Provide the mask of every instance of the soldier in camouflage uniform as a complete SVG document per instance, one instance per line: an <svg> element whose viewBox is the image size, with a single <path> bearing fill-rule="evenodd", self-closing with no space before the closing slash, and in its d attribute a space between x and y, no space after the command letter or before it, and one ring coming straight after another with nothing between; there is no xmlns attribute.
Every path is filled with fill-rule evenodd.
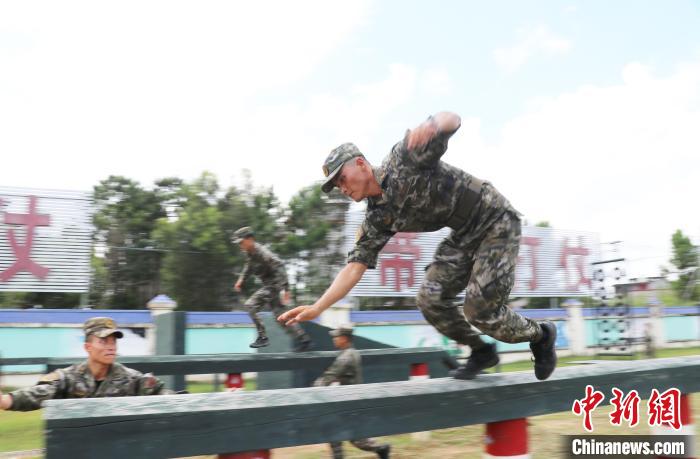
<svg viewBox="0 0 700 459"><path fill-rule="evenodd" d="M341 385L362 384L362 378L361 357L358 351L354 349L352 340L353 329L349 324L328 332L333 338L334 345L342 351L334 361L314 383L314 386L326 386L336 383ZM350 444L362 450L377 453L379 458L388 459L391 448L389 444L380 445L373 439L352 440ZM343 459L343 454L342 442L331 442L330 445L334 459Z"/></svg>
<svg viewBox="0 0 700 459"><path fill-rule="evenodd" d="M247 300L245 304L250 316L256 327L258 336L255 342L251 343L249 347L256 348L268 346L269 342L264 325L258 316L258 312L268 304L276 317L286 310L280 299L280 294L284 294L284 303L289 301L288 279L284 266L280 259L266 247L256 242L253 231L250 227L242 227L235 232L233 238L234 243L238 244L246 256L246 263L235 285L234 289L240 293L243 284L251 273L258 276L263 285ZM284 329L296 340L295 351L307 351L311 345L311 339L298 324Z"/></svg>
<svg viewBox="0 0 700 459"><path fill-rule="evenodd" d="M122 332L117 329L114 321L106 317L95 317L84 322L85 342L84 346L88 356L87 361L57 370L42 377L36 386L18 390L6 395L0 393L0 409L6 410L27 411L39 409L43 401L52 399L87 398L172 394L172 391L164 389L164 383L151 374L144 374L115 362L117 348L116 339L124 337Z"/></svg>
<svg viewBox="0 0 700 459"><path fill-rule="evenodd" d="M322 187L327 193L335 186L356 202L367 199L366 217L359 230L355 248L349 253L348 264L338 275L328 290L314 305L298 307L281 316L280 320L290 324L312 319L346 295L361 278L367 268L374 268L380 251L396 232L428 232L450 227L453 231L438 247L433 262L427 267L424 280L417 296L417 304L426 319L442 334L472 349L470 359L453 374L458 379L472 379L481 371L499 363L494 344L486 344L472 326L495 339L510 343L529 342L535 358L535 374L538 379L547 379L556 366L555 340L557 328L550 322L537 323L512 311L506 304L514 281L521 229L519 214L494 186L442 161L449 139L461 125L457 114L443 112L430 117L396 144L379 168L373 168L354 144L346 143L333 150L325 161L323 168L326 179ZM455 297L466 288L466 297L462 309L455 304Z"/></svg>

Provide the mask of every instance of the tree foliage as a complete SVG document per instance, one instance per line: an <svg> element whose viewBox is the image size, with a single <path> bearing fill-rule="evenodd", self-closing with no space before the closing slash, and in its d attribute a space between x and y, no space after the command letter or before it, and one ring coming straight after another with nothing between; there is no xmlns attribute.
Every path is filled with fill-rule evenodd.
<svg viewBox="0 0 700 459"><path fill-rule="evenodd" d="M112 175L95 187L94 195L97 208L95 216L97 254L92 262L91 304L113 308L143 308L152 297L164 293L176 300L182 310L228 310L242 306L241 301L257 287L255 280L246 283L242 296L235 294L232 287L245 261L239 247L231 242L233 231L244 226L252 227L259 242L267 245L286 262L295 300L308 301L324 292L343 261L343 221L349 202L337 193L325 195L317 185L304 188L294 195L287 206L282 206L271 188L256 187L246 172L243 185L221 190L214 174L206 172L190 183L174 177L160 179L151 190L127 178Z"/></svg>
<svg viewBox="0 0 700 459"><path fill-rule="evenodd" d="M672 257L671 262L679 271L679 277L677 281L673 282L673 287L677 294L682 298L696 300L700 299L700 294L698 260L698 247L694 246L689 237L683 234L681 230L677 230L672 236L671 240L672 244Z"/></svg>
<svg viewBox="0 0 700 459"><path fill-rule="evenodd" d="M155 191L145 189L133 180L118 176L110 176L94 188L94 197L97 209L93 219L96 229L95 237L97 249L104 252L104 267L107 273L107 286L102 294L94 290L91 293L92 299L104 306L126 309L143 308L148 300L160 291L159 276L162 255L154 250L153 231L158 220L166 215L161 199Z"/></svg>

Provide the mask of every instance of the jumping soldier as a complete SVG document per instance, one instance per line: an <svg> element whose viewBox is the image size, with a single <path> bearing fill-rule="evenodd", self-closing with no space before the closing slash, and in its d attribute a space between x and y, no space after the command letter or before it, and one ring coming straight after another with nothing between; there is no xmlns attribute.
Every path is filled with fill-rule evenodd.
<svg viewBox="0 0 700 459"><path fill-rule="evenodd" d="M498 340L510 343L529 342L534 356L535 376L541 380L548 378L556 366L555 340L557 332L554 324L546 321L538 323L511 310L507 304L514 280L520 240L521 225L519 214L494 186L442 161L449 139L461 125L460 116L442 111L406 133L403 139L396 143L380 167L374 168L354 144L346 143L332 150L323 166L325 181L322 186L323 192L330 192L336 186L347 196L357 202L367 198L367 210L354 249L349 253L347 265L340 271L327 291L312 305L298 306L277 319L289 325L313 319L342 298L358 283L367 269L375 268L379 252L396 232L429 232L448 227L453 231L438 247L433 261L428 267L417 297L417 305L426 319L442 334L472 349L470 357L453 375L459 379L472 379L483 370L496 365L499 360L494 344L487 344L471 326ZM453 301L466 287L466 296L462 309Z"/></svg>
<svg viewBox="0 0 700 459"><path fill-rule="evenodd" d="M256 348L268 346L269 342L264 325L258 316L258 312L268 304L276 317L286 310L279 296L283 295L285 305L289 300L289 289L287 275L284 265L280 259L266 247L256 242L254 233L250 227L244 227L239 229L234 233L233 242L239 245L246 256L246 264L234 287L237 292L241 291L243 284L251 273L258 276L263 285L245 303L250 317L257 329L257 338L249 347ZM284 329L296 340L295 351L300 352L308 350L311 346L311 339L299 325L296 324Z"/></svg>

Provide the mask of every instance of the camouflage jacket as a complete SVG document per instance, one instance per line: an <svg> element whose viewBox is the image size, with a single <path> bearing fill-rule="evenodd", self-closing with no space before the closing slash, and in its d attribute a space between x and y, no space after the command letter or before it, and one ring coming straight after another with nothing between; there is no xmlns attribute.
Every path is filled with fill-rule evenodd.
<svg viewBox="0 0 700 459"><path fill-rule="evenodd" d="M359 230L355 247L348 255L348 262L360 262L371 268L375 268L379 252L396 232L429 232L438 230L446 226L457 209L461 196L468 192L469 185L478 181L475 177L440 160L454 131L438 133L424 148L407 150L407 136L394 146L379 168L374 169L375 176L382 189L382 196L368 198L366 216ZM464 242L476 241L484 235L489 227L508 210L516 212L505 198L488 182L483 182L478 202L470 211L468 219L464 224L454 230Z"/></svg>
<svg viewBox="0 0 700 459"><path fill-rule="evenodd" d="M91 374L86 361L66 368L57 370L42 377L37 385L11 392L12 402L10 410L21 411L27 411L39 409L43 401L50 399L88 398L172 394L172 391L164 389L164 383L150 373L144 374L117 363L113 364L105 380L100 383L99 387Z"/></svg>
<svg viewBox="0 0 700 459"><path fill-rule="evenodd" d="M334 361L314 383L314 386L327 386L338 381L341 385L362 384L362 376L361 357L358 351L351 346L341 352Z"/></svg>
<svg viewBox="0 0 700 459"><path fill-rule="evenodd" d="M284 265L280 259L266 247L255 242L255 249L253 253L244 252L246 256L246 263L243 270L240 275L239 280L244 283L250 274L256 275L265 286L274 288L280 291L288 289L288 279Z"/></svg>

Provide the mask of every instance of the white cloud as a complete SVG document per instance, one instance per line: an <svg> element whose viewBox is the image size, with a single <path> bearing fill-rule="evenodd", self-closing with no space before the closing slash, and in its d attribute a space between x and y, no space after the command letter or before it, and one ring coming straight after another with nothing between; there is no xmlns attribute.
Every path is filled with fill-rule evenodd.
<svg viewBox="0 0 700 459"><path fill-rule="evenodd" d="M86 189L110 174L121 174L150 182L154 176L175 175L190 177L204 169L237 172L245 154L281 156L281 150L268 151L265 146L280 124L294 123L280 111L261 121L258 99L270 91L285 92L312 73L340 44L363 25L370 10L368 2L330 2L315 0L299 2L272 1L254 2L211 2L197 3L178 1L104 3L100 2L4 2L0 7L0 25L6 46L0 47L0 126L0 184ZM264 123L265 136L253 138L254 120Z"/></svg>
<svg viewBox="0 0 700 459"><path fill-rule="evenodd" d="M530 221L548 220L557 227L600 232L604 241L620 239L625 242L627 256L632 259L645 258L630 263L630 275L654 275L659 265L669 263L671 235L677 228L692 236L700 235L700 214L696 211L700 186L700 61L680 66L671 76L657 77L647 67L634 63L625 66L622 72L623 83L611 86L582 86L575 91L539 101L526 112L509 121L503 128L498 139L488 142L481 136L478 121L468 120L468 129L455 138L445 159L493 182Z"/></svg>
<svg viewBox="0 0 700 459"><path fill-rule="evenodd" d="M570 41L554 34L546 26L540 26L530 29L518 31L519 41L514 45L509 47L499 48L493 52L493 56L497 64L505 70L509 72L513 72L522 66L529 60L539 54L550 55L558 55L565 54L571 49L571 45Z"/></svg>
<svg viewBox="0 0 700 459"><path fill-rule="evenodd" d="M452 86L452 82L448 71L444 68L432 68L434 69L429 69L423 72L422 77L422 84L421 82L422 89L428 93L438 95L444 95L450 93Z"/></svg>
<svg viewBox="0 0 700 459"><path fill-rule="evenodd" d="M366 151L387 151L387 145L380 144L378 137L387 119L400 108L406 106L416 93L418 83L417 72L413 67L402 64L392 64L380 80L356 85L343 92L335 94L320 94L301 105L274 105L261 107L252 111L251 136L241 140L241 144L257 154L238 157L238 167L244 166L254 171L268 170L265 182L274 184L276 191L285 199L302 187L320 179L322 161L332 148L344 142L352 141ZM270 169L271 157L275 167Z"/></svg>

